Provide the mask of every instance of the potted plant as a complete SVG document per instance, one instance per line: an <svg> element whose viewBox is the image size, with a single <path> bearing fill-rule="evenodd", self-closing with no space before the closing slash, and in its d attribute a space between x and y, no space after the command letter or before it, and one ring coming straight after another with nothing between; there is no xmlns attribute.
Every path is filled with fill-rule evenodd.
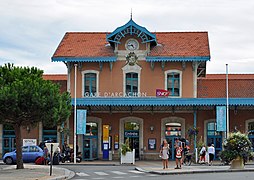
<svg viewBox="0 0 254 180"><path fill-rule="evenodd" d="M194 140L194 137L198 135L199 131L198 127L191 126L190 128L189 126L187 133L189 137L190 142L190 144L193 138Z"/></svg>
<svg viewBox="0 0 254 180"><path fill-rule="evenodd" d="M244 167L244 159L248 160L246 159L252 155L252 149L251 151L252 144L249 139L247 135L239 132L238 132L230 134L230 135L226 140L224 144L223 143L224 150L221 152L220 157L223 162L230 163L231 161L231 169L243 169Z"/></svg>
<svg viewBox="0 0 254 180"><path fill-rule="evenodd" d="M121 146L120 153L121 151L121 164L128 163L135 164L135 149L131 150L130 146L129 145L129 139L127 138L125 142L125 144L124 142Z"/></svg>

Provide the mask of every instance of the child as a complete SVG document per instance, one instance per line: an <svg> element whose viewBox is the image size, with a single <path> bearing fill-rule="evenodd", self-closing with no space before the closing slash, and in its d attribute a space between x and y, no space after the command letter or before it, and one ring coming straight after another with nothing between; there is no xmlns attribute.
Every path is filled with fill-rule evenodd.
<svg viewBox="0 0 254 180"><path fill-rule="evenodd" d="M181 162L182 156L182 147L181 147L178 145L176 145L176 153L175 157L176 161L176 165L175 169L181 169L181 168L182 160Z"/></svg>

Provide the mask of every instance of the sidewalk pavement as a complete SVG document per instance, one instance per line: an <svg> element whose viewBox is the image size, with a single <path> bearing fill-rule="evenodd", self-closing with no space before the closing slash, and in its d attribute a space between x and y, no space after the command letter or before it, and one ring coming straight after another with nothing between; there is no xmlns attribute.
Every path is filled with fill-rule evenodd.
<svg viewBox="0 0 254 180"><path fill-rule="evenodd" d="M163 169L162 162L160 161L153 161L143 162L141 161L136 163L136 170L148 173L164 175L184 174L203 173L212 173L231 172L246 172L250 171L254 172L254 166L249 164L244 167L244 169L230 169L230 165L222 165L220 161L215 161L211 167L207 164L191 164L190 166L182 165L182 169L175 169L175 162L173 161L169 161L169 168L165 169Z"/></svg>
<svg viewBox="0 0 254 180"><path fill-rule="evenodd" d="M134 165L130 164L120 164L119 161L106 161L97 160L93 161L83 161L80 163L75 164L81 166L91 165L98 166L132 166L138 171L149 173L164 175L183 174L199 173L234 172L241 172L250 171L254 172L254 165L246 165L244 169L236 169L232 170L229 166L224 166L219 162L214 162L213 166L209 166L205 164L202 165L198 164L192 164L191 166L187 166L183 165L181 169L174 169L175 165L175 161L169 161L169 168L165 169L162 168L162 161L136 161ZM15 165L0 165L0 180L11 180L15 179L24 180L53 180L70 179L74 177L75 173L65 168L64 169L64 165L76 165L71 163L63 163L61 167L57 165L53 165L52 176L49 175L50 171L50 166L29 164L24 164L25 169L17 170ZM3 163L0 159L0 164L4 164Z"/></svg>
<svg viewBox="0 0 254 180"><path fill-rule="evenodd" d="M51 177L50 174L50 166L42 165L28 164L24 163L24 169L16 169L16 165L1 165L0 167L0 171L1 177L0 175L0 180L12 180L16 179L21 180L54 180L71 179L75 174L75 173L65 168L61 168L56 166L57 165L53 165ZM1 160L0 164L3 164Z"/></svg>

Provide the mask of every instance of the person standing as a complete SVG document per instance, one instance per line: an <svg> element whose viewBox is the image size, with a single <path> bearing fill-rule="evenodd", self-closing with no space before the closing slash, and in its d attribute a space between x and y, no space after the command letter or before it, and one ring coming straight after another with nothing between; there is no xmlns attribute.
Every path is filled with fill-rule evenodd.
<svg viewBox="0 0 254 180"><path fill-rule="evenodd" d="M215 151L214 144L210 144L208 148L209 160L208 164L211 165L212 165L213 159L214 161Z"/></svg>
<svg viewBox="0 0 254 180"><path fill-rule="evenodd" d="M45 146L43 150L44 164L44 165L48 165L48 164L50 160L50 155L47 147Z"/></svg>
<svg viewBox="0 0 254 180"><path fill-rule="evenodd" d="M203 145L200 151L200 163L205 163L206 150L206 146L204 145Z"/></svg>
<svg viewBox="0 0 254 180"><path fill-rule="evenodd" d="M160 149L160 155L162 159L163 167L163 169L168 168L168 162L169 154L168 156L169 151L169 147L168 143L166 139L164 139Z"/></svg>
<svg viewBox="0 0 254 180"><path fill-rule="evenodd" d="M182 149L183 151L182 146L181 140L180 142L178 138L176 138L175 145L175 159L176 165L175 169L181 169L182 161Z"/></svg>

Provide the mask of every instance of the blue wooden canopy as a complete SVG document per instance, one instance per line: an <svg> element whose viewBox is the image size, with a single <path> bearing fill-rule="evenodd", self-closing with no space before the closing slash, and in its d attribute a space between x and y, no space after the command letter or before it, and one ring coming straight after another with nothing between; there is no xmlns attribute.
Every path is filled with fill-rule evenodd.
<svg viewBox="0 0 254 180"><path fill-rule="evenodd" d="M197 56L189 57L173 56L168 57L162 56L147 56L146 59L147 62L164 62L162 61L167 62L191 62L196 61L203 62L208 61L210 60L210 56Z"/></svg>
<svg viewBox="0 0 254 180"><path fill-rule="evenodd" d="M76 105L79 106L222 106L220 105L226 106L226 98L170 98L148 97L123 97L115 98L95 97L88 97L84 98L77 98L76 101ZM254 98L229 98L229 106L254 106ZM72 99L72 105L74 105L74 99Z"/></svg>
<svg viewBox="0 0 254 180"><path fill-rule="evenodd" d="M52 62L115 62L117 58L115 57L117 56L110 56L108 57L52 57Z"/></svg>

